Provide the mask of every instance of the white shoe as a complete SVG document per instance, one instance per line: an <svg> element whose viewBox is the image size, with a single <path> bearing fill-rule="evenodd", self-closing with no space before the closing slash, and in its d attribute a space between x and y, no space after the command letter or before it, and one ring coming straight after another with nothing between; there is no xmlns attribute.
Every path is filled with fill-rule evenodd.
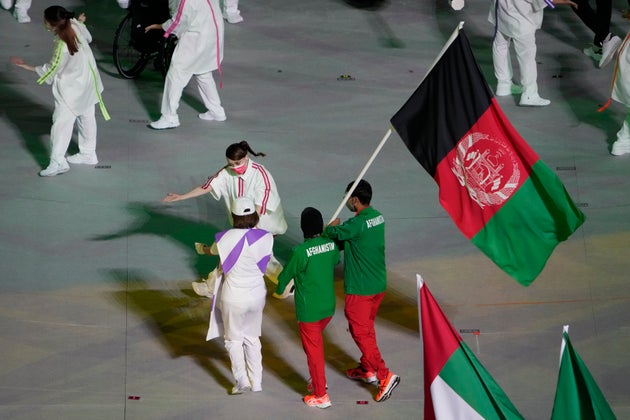
<svg viewBox="0 0 630 420"><path fill-rule="evenodd" d="M179 124L179 120L176 116L175 119L168 119L163 116L161 116L159 120L150 123L149 126L154 129L159 130L174 128L179 127L180 123Z"/></svg>
<svg viewBox="0 0 630 420"><path fill-rule="evenodd" d="M542 98L537 94L531 96L523 94L520 99L519 106L528 106L537 107L548 106L551 102L550 100Z"/></svg>
<svg viewBox="0 0 630 420"><path fill-rule="evenodd" d="M225 20L229 23L234 24L242 22L244 20L240 14L240 10L236 12L230 13L226 13L224 16Z"/></svg>
<svg viewBox="0 0 630 420"><path fill-rule="evenodd" d="M248 385L240 386L236 385L232 388L231 395L239 395L247 391L251 390L251 387Z"/></svg>
<svg viewBox="0 0 630 420"><path fill-rule="evenodd" d="M66 158L67 162L74 164L82 164L95 165L99 162L98 161L96 154L87 154L77 153Z"/></svg>
<svg viewBox="0 0 630 420"><path fill-rule="evenodd" d="M206 112L198 115L199 118L203 120L210 121L226 121L226 116L224 111L222 114L220 114L209 110Z"/></svg>
<svg viewBox="0 0 630 420"><path fill-rule="evenodd" d="M621 38L617 36L613 36L612 34L608 34L608 36L604 40L602 44L602 56L599 62L599 68L605 67L614 57L622 42Z"/></svg>
<svg viewBox="0 0 630 420"><path fill-rule="evenodd" d="M613 143L611 150L611 154L615 156L618 156L630 153L630 140L625 139L623 140L618 140Z"/></svg>
<svg viewBox="0 0 630 420"><path fill-rule="evenodd" d="M47 168L39 172L39 175L43 177L49 177L64 173L69 171L70 168L68 164L63 165L56 162L51 161L51 162Z"/></svg>
<svg viewBox="0 0 630 420"><path fill-rule="evenodd" d="M20 8L15 8L13 14L16 19L17 19L18 23L27 23L31 22L31 19L27 13L28 12L24 9Z"/></svg>
<svg viewBox="0 0 630 420"><path fill-rule="evenodd" d="M203 282L192 282L192 287L195 292L197 295L206 297L211 298L213 297L213 294L211 290L210 290L206 281L201 281Z"/></svg>
<svg viewBox="0 0 630 420"><path fill-rule="evenodd" d="M260 385L256 385L252 386L252 392L262 392L262 386Z"/></svg>
<svg viewBox="0 0 630 420"><path fill-rule="evenodd" d="M0 0L0 5L3 9L8 10L13 6L13 0Z"/></svg>
<svg viewBox="0 0 630 420"><path fill-rule="evenodd" d="M507 84L502 83L497 85L497 90L496 88L495 96L507 96L511 95L520 94L522 93L522 87L513 83Z"/></svg>

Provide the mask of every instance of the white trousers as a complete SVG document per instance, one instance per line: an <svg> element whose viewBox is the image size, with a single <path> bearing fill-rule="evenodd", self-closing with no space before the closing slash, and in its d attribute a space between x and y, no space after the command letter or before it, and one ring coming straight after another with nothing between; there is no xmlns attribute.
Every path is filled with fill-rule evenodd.
<svg viewBox="0 0 630 420"><path fill-rule="evenodd" d="M25 12L27 12L31 6L32 0L15 0L15 3L11 0L7 1L5 0L3 1L2 2L2 6L8 9L10 9L11 5L14 4L15 8L16 9L20 9L24 11Z"/></svg>
<svg viewBox="0 0 630 420"><path fill-rule="evenodd" d="M238 8L239 0L223 0L224 12L228 15L236 15L240 14L240 12Z"/></svg>
<svg viewBox="0 0 630 420"><path fill-rule="evenodd" d="M88 155L95 154L96 144L97 128L95 114L95 108L93 105L81 115L75 116L71 110L62 102L56 102L50 136L51 146L51 162L55 162L63 166L67 165L65 155L71 140L75 122L76 122L78 131L78 144L80 153Z"/></svg>
<svg viewBox="0 0 630 420"><path fill-rule="evenodd" d="M261 389L263 367L262 362L261 344L259 337L261 330L263 311L265 304L265 295L258 299L252 299L245 297L242 302L220 300L220 307L225 329L224 334L225 346L229 354L233 376L239 388L248 385L255 390Z"/></svg>
<svg viewBox="0 0 630 420"><path fill-rule="evenodd" d="M211 71L201 74L195 74L177 69L177 66L171 65L167 73L164 88L161 107L161 114L166 118L172 120L177 119L177 112L183 91L193 76L195 77L198 86L198 90L202 100L207 109L213 113L219 115L223 115L225 111L221 105L220 98Z"/></svg>
<svg viewBox="0 0 630 420"><path fill-rule="evenodd" d="M515 51L520 71L522 91L525 96L538 96L537 77L536 52L535 32L522 37L510 39L504 36L501 32L497 31L495 39L492 46L494 70L499 86L511 86L513 75L510 56L509 52L510 42L513 41Z"/></svg>

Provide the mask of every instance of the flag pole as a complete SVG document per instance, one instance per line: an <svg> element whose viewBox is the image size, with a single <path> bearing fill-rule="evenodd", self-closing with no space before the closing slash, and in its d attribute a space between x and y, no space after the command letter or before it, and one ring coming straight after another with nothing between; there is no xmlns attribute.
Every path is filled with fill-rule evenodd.
<svg viewBox="0 0 630 420"><path fill-rule="evenodd" d="M329 224L336 219L348 200L355 189L357 185L364 175L392 133L392 128L390 127L375 150L370 158L367 162L346 194L328 223Z"/></svg>
<svg viewBox="0 0 630 420"><path fill-rule="evenodd" d="M392 128L390 127L368 161L365 165L348 191L342 200L337 209L331 218L328 224L332 223L338 216L358 184L388 139L392 132ZM440 59L444 53L459 34L459 31L463 28L464 22L461 20L455 29L431 66L421 81L424 81L435 65Z"/></svg>

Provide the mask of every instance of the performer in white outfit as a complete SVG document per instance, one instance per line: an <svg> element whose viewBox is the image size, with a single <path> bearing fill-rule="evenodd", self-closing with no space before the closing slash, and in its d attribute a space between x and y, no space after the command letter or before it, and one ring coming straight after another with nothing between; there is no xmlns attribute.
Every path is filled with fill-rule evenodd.
<svg viewBox="0 0 630 420"><path fill-rule="evenodd" d="M619 50L617 58L617 63L613 76L611 98L614 100L623 104L627 107L627 113L621 128L617 134L617 140L612 144L611 153L613 155L618 156L630 153L630 53L629 49L630 37L630 32L623 41ZM610 104L610 100L600 111L606 108Z"/></svg>
<svg viewBox="0 0 630 420"><path fill-rule="evenodd" d="M169 193L163 198L162 202L174 202L204 195L209 193L217 200L223 200L231 224L233 223L230 209L234 201L240 197L248 197L254 201L260 220L257 227L276 235L285 234L287 226L280 198L274 179L264 166L250 159L249 154L256 156L265 156L265 153L255 153L246 141L230 144L226 150L226 157L228 164L222 168L205 183L184 194ZM266 276L277 284L277 277L282 269L281 263L272 255ZM207 287L204 282L192 286L199 295L206 296ZM293 293L291 284L282 298L286 298ZM203 286L203 293L200 288L194 286Z"/></svg>
<svg viewBox="0 0 630 420"><path fill-rule="evenodd" d="M50 137L52 147L49 167L39 172L40 176L52 176L69 171L68 162L75 164L97 164L96 143L97 129L94 105L98 103L105 120L110 119L101 97L103 87L93 54L88 44L92 41L91 35L83 23L86 17L82 13L76 21L73 13L60 6L51 6L44 11L45 26L56 35L53 56L49 63L35 67L26 64L21 58L16 57L11 60L20 67L35 72L39 75L38 84L52 84L55 107ZM65 154L70 143L75 122L77 123L79 153L65 159Z"/></svg>
<svg viewBox="0 0 630 420"><path fill-rule="evenodd" d="M550 100L539 97L537 82L536 51L535 31L541 28L544 8L549 5L554 7L560 4L575 5L571 0L492 0L488 20L496 27L492 50L495 75L498 81L496 96L504 96L521 93L519 105L524 106L543 106L550 105ZM513 76L509 49L511 41L513 41L521 76L521 86L515 85L512 80Z"/></svg>
<svg viewBox="0 0 630 420"><path fill-rule="evenodd" d="M28 14L28 10L29 10L31 6L32 0L0 0L0 5L6 10L10 10L14 5L13 15L19 23L27 23L31 22L31 18Z"/></svg>
<svg viewBox="0 0 630 420"><path fill-rule="evenodd" d="M219 307L224 325L224 342L229 354L235 385L232 390L232 394L239 394L250 389L255 392L262 391L262 358L260 338L263 312L266 295L266 288L263 276L272 252L273 236L264 230L254 228L258 222L258 215L253 201L246 197L239 197L232 202L231 210L235 228L216 234L216 246L223 272L223 283L219 298Z"/></svg>
<svg viewBox="0 0 630 420"><path fill-rule="evenodd" d="M162 202L176 202L210 193L217 200L223 200L231 223L232 224L231 214L230 210L233 202L239 197L248 197L254 201L260 220L258 227L276 235L285 233L287 229L287 224L285 219L280 197L274 179L264 166L250 159L248 155L259 156L265 156L265 153L255 153L246 141L230 144L226 150L226 159L228 164L222 168L205 183L184 194L169 193L163 198Z"/></svg>
<svg viewBox="0 0 630 420"><path fill-rule="evenodd" d="M179 118L177 112L183 90L194 75L196 80L201 98L207 109L205 113L199 114L200 119L212 121L226 121L226 116L211 72L218 69L220 76L221 72L220 64L223 58L224 25L218 0L178 0L176 8L172 8L174 16L162 24L153 24L146 27L146 31L154 29L164 29L166 38L172 33L176 35L178 39L166 77L162 100L160 119L151 123L150 127L156 129L176 128L180 125Z"/></svg>

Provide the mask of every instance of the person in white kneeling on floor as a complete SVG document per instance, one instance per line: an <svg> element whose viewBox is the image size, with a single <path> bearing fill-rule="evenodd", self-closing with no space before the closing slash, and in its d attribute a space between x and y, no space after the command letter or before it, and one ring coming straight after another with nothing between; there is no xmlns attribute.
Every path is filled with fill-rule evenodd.
<svg viewBox="0 0 630 420"><path fill-rule="evenodd" d="M31 22L31 18L28 14L28 10L31 8L32 0L0 0L0 4L5 10L9 10L12 6L14 8L13 15L19 23L27 23Z"/></svg>
<svg viewBox="0 0 630 420"><path fill-rule="evenodd" d="M519 105L524 106L545 106L550 104L549 100L540 97L538 93L535 32L541 27L544 8L548 6L563 5L576 6L571 0L492 0L488 19L495 27L495 34L492 47L494 70L498 82L495 96L505 96L521 93ZM521 86L514 84L509 49L512 40L519 65L521 77Z"/></svg>
<svg viewBox="0 0 630 420"><path fill-rule="evenodd" d="M179 0L173 17L162 24L153 24L146 27L145 31L156 29L164 29L166 38L172 33L176 35L178 39L166 77L162 99L160 119L150 123L150 127L158 130L178 127L180 123L177 112L183 90L194 75L197 82L200 96L208 111L199 115L200 119L212 121L226 121L226 115L221 103L217 88L211 71L218 70L221 76L220 64L223 58L223 51L224 25L218 0Z"/></svg>
<svg viewBox="0 0 630 420"><path fill-rule="evenodd" d="M86 18L83 13L76 20L73 13L60 6L50 6L44 12L45 27L55 35L53 56L49 63L36 67L28 65L20 57L14 57L10 60L16 65L27 70L35 72L40 76L37 82L51 84L55 103L50 138L52 147L49 167L39 172L39 176L52 176L66 172L70 169L68 163L94 165L98 163L96 152L96 143L97 129L94 105L98 103L105 120L110 120L101 96L103 87L93 54L88 44L93 40L84 23ZM65 155L71 140L75 121L77 125L79 153L71 156L66 159Z"/></svg>

